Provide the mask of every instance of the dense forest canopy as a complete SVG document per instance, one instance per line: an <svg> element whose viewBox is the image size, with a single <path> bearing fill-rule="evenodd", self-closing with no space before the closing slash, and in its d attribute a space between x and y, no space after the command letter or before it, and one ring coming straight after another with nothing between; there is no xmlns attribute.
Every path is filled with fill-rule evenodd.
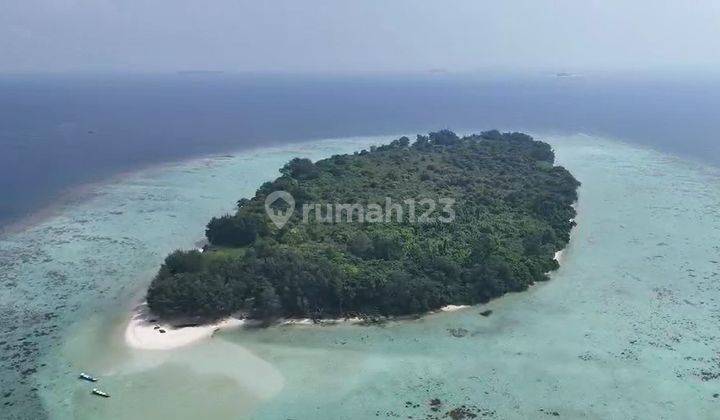
<svg viewBox="0 0 720 420"><path fill-rule="evenodd" d="M168 256L148 289L147 300L152 311L162 317L195 316L211 319L241 311L250 318L301 317L385 316L421 313L450 304L476 304L512 291L520 291L537 281L547 280L547 273L558 266L553 256L568 243L579 183L566 169L554 165L554 154L550 146L521 133L501 133L495 130L461 138L446 129L411 141L406 137L350 155L337 155L314 163L306 159L293 159L280 170L282 176L259 187L254 197L239 199L236 213L211 219L205 232L210 244L205 251L177 251ZM328 223L303 214L303 206L310 203L342 203L385 206L388 197L398 204L408 199L453 199L454 220L413 222L408 213L377 223L343 219ZM293 195L295 211L283 227L272 224L265 211L265 198L275 191L285 191Z"/></svg>

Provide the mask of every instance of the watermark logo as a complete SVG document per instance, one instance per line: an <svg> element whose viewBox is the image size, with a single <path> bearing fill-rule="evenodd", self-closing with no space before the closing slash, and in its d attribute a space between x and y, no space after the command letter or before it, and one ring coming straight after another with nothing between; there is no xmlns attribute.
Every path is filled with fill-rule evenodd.
<svg viewBox="0 0 720 420"><path fill-rule="evenodd" d="M274 191L266 197L265 204L265 209L268 216L273 223L280 229L290 220L295 208L295 201L292 195L285 191Z"/></svg>
<svg viewBox="0 0 720 420"><path fill-rule="evenodd" d="M454 198L444 198L432 199L428 198L416 199L412 198L394 202L390 197L385 197L384 202L380 203L369 203L365 205L358 203L351 204L331 203L303 203L302 208L302 223L309 223L313 221L319 223L389 223L393 222L402 223L449 223L455 220ZM265 203L265 208L269 218L278 228L282 228L292 216L295 208L295 201L290 193L283 191L275 191L267 196Z"/></svg>

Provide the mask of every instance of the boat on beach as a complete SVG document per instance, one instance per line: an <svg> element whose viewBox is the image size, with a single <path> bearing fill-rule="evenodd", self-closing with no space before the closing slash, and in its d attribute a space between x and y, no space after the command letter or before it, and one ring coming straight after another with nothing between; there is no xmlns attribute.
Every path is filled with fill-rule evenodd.
<svg viewBox="0 0 720 420"><path fill-rule="evenodd" d="M110 396L109 394L103 391L93 388L92 390L92 394L102 397L107 398L111 397Z"/></svg>
<svg viewBox="0 0 720 420"><path fill-rule="evenodd" d="M98 380L98 379L90 375L83 372L79 374L79 377L80 379L92 382L97 382Z"/></svg>

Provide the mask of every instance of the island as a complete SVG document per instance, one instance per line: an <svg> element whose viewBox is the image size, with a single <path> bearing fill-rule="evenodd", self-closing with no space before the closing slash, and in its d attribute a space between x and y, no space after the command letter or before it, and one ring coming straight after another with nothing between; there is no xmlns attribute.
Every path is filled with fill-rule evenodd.
<svg viewBox="0 0 720 420"><path fill-rule="evenodd" d="M551 146L522 133L502 133L496 130L460 137L448 129L418 136L414 142L405 136L381 146L314 162L296 157L280 169L281 177L261 185L253 197L238 200L236 212L211 219L206 228L207 245L201 250L178 250L167 256L148 289L147 306L160 319L195 318L210 321L236 314L248 319L311 318L383 317L422 314L448 305L475 305L548 279L548 273L559 267L554 255L568 244L573 226L579 182L564 168L554 164L555 156Z"/></svg>

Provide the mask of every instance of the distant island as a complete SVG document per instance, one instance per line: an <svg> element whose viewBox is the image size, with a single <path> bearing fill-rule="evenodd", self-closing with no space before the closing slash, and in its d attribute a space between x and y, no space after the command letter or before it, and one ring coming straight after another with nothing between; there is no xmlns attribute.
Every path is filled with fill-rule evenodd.
<svg viewBox="0 0 720 420"><path fill-rule="evenodd" d="M175 251L166 258L146 293L150 311L164 319L195 317L210 321L238 313L251 319L368 317L419 314L446 306L484 303L507 292L524 290L531 284L549 279L547 273L559 267L553 255L567 245L574 222L578 182L565 168L554 165L554 152L548 144L521 133L501 133L495 130L461 138L448 130L418 136L414 143L404 136L388 144L347 155L337 155L313 163L306 159L293 159L280 170L282 176L259 187L254 197L239 199L236 213L213 218L207 225L206 236L210 244L203 250ZM293 199L268 202L280 191ZM270 219L269 213L283 220Z"/></svg>

